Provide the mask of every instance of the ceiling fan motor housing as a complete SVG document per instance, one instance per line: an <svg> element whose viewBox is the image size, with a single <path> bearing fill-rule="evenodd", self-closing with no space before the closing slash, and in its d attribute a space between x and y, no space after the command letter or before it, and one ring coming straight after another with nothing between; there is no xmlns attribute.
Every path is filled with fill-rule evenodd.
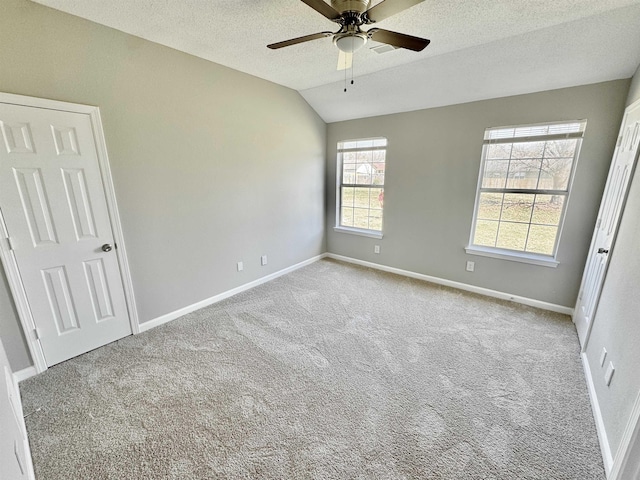
<svg viewBox="0 0 640 480"><path fill-rule="evenodd" d="M368 8L371 0L331 0L331 5L334 9L340 13L351 12L364 13Z"/></svg>

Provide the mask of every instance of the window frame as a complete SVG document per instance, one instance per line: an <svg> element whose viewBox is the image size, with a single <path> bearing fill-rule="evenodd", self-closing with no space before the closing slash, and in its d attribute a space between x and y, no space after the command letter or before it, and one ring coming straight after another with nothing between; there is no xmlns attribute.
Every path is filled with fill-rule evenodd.
<svg viewBox="0 0 640 480"><path fill-rule="evenodd" d="M336 155L336 203L334 231L339 232L379 239L383 239L384 219L384 203L381 208L382 214L381 230L367 229L341 225L342 215L342 191L343 187L363 188L382 188L383 192L385 188L387 175L386 163L389 144L387 137L369 137L367 138L348 139L337 142L336 146L337 150ZM344 165L342 153L347 152L372 151L379 151L381 150L385 151L385 164L384 181L382 185L368 184L347 184L343 183ZM341 145L346 143L353 142L379 141L384 140L385 146L358 147L352 148L342 148Z"/></svg>
<svg viewBox="0 0 640 480"><path fill-rule="evenodd" d="M587 124L586 118L581 120L575 120L497 127L492 127L485 129L478 179L469 240L465 251L469 254L501 259L555 268L561 263L557 260L558 247L562 236L567 209L570 201L573 183ZM523 194L536 196L534 195L562 195L564 199L561 213L558 222L558 226L552 254L535 253L500 247L493 247L474 244L481 193ZM577 140L566 188L561 190L514 188L506 186L509 178L509 170L507 174L504 188L490 187L483 187L484 172L487 159L487 152L490 145L501 143L522 143L573 139ZM556 126L570 124L580 124L579 132L562 133L539 135L515 136L515 129ZM514 129L514 137L490 138L491 131ZM530 219L528 226L532 225Z"/></svg>

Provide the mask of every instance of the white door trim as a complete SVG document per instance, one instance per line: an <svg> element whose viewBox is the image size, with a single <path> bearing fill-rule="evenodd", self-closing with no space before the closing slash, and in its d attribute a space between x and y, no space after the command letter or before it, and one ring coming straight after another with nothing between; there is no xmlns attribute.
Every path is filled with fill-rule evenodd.
<svg viewBox="0 0 640 480"><path fill-rule="evenodd" d="M40 98L4 93L0 92L0 103L5 103L17 105L85 114L89 115L91 121L97 153L99 168L101 173L111 228L113 232L114 240L117 247L115 251L118 260L131 327L133 334L140 333L140 329L134 294L133 284L127 259L126 250L115 194L110 168L99 108L95 106L76 104ZM43 351L35 333L35 325L24 290L15 258L6 241L2 241L0 245L0 256L14 300L29 349L37 372L41 373L48 368L45 359ZM4 222L0 214L0 229L3 228Z"/></svg>

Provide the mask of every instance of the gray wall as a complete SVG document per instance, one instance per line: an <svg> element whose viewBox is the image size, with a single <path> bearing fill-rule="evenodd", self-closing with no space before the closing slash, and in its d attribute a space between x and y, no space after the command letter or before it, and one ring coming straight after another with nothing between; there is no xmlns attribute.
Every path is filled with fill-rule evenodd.
<svg viewBox="0 0 640 480"><path fill-rule="evenodd" d="M636 168L635 174L630 186L627 202L622 216L616 241L612 249L609 267L599 303L587 349L587 354L600 407L608 439L614 456L618 448L635 400L640 393L640 298L639 294L640 278L640 249L638 243L640 236L640 169ZM607 363L612 360L616 369L611 385L607 387L604 382L605 369L599 366L599 357L603 347L608 350ZM627 104L640 100L640 68L634 76Z"/></svg>
<svg viewBox="0 0 640 480"><path fill-rule="evenodd" d="M277 85L24 0L3 0L0 21L0 91L100 106L141 322L145 322L289 266L324 252L324 189L326 125L297 92ZM0 332L14 369L22 369L30 364L13 309L8 300L4 282L0 286ZM244 260L245 272L236 273L236 261ZM268 266L260 267L260 254L268 254Z"/></svg>
<svg viewBox="0 0 640 480"><path fill-rule="evenodd" d="M628 79L610 82L399 114L328 124L327 211L327 244L330 252L433 276L474 285L570 307L574 306L590 240L629 85ZM552 268L466 254L464 249L469 239L485 127L580 119L588 121L558 254L559 267ZM341 140L375 136L387 137L389 141L387 157L383 240L378 240L332 231L335 224L336 143ZM465 272L466 260L475 261L475 273ZM381 244L381 255L373 254L374 244Z"/></svg>
<svg viewBox="0 0 640 480"><path fill-rule="evenodd" d="M640 98L640 65L634 75L632 79L628 94L627 105L629 105Z"/></svg>

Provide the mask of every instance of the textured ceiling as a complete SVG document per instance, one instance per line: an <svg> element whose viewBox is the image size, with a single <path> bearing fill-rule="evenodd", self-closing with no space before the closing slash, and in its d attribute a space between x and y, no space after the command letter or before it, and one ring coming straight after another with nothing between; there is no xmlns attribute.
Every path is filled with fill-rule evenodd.
<svg viewBox="0 0 640 480"><path fill-rule="evenodd" d="M37 2L298 90L326 122L397 112L630 77L640 62L640 0L451 0L446 2L429 0L379 23L379 27L431 39L431 45L419 53L399 49L383 54L372 52L367 46L354 54L355 84L344 94L344 72L336 71L337 50L327 38L278 50L267 50L266 44L321 31L337 30L337 26L298 0L55 0L37 0Z"/></svg>

